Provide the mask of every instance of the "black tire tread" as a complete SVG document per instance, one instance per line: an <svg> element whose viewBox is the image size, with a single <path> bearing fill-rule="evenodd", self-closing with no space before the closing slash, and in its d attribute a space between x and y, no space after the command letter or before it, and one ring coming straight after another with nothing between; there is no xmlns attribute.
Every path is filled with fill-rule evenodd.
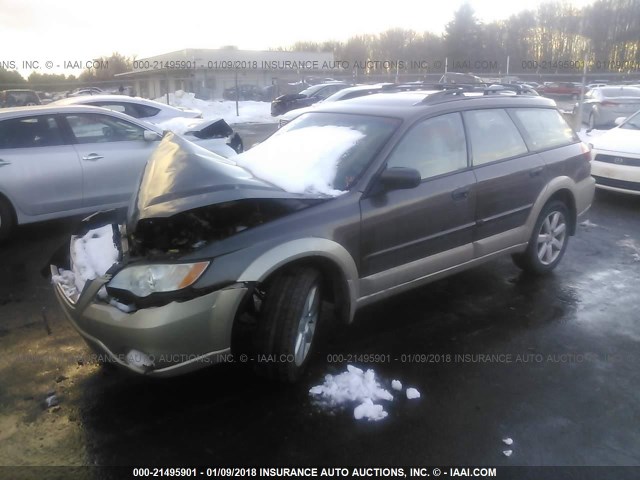
<svg viewBox="0 0 640 480"><path fill-rule="evenodd" d="M309 267L294 267L281 273L271 282L261 317L258 322L257 337L257 355L272 355L276 356L293 354L292 348L300 315L309 290L316 283L320 284L320 275L318 271ZM262 376L283 382L294 383L302 374L313 349L313 344L311 350L302 365L299 367L289 362L256 362L256 372Z"/></svg>
<svg viewBox="0 0 640 480"><path fill-rule="evenodd" d="M1 195L0 198L0 241L7 239L14 227L15 223L14 217L13 210L10 204Z"/></svg>

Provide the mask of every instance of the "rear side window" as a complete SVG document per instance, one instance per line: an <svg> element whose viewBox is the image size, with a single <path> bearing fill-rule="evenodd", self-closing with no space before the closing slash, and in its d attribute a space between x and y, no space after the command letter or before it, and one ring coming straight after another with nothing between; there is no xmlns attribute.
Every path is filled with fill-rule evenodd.
<svg viewBox="0 0 640 480"><path fill-rule="evenodd" d="M0 122L0 149L21 148L44 147L58 146L64 144L62 136L56 120L53 116L34 116L7 120Z"/></svg>
<svg viewBox="0 0 640 480"><path fill-rule="evenodd" d="M579 141L575 134L558 111L554 109L530 108L524 109L513 109L512 111L515 117L522 127L527 138L527 142L531 150L542 150L569 144Z"/></svg>
<svg viewBox="0 0 640 480"><path fill-rule="evenodd" d="M528 152L527 146L515 125L505 110L499 109L488 109L463 112L464 119L468 135L471 142L473 165L480 165L524 154Z"/></svg>
<svg viewBox="0 0 640 480"><path fill-rule="evenodd" d="M160 109L155 107L149 106L147 105L137 104L136 103L135 108L138 112L138 114L136 118L144 118L151 117L157 115L160 111Z"/></svg>

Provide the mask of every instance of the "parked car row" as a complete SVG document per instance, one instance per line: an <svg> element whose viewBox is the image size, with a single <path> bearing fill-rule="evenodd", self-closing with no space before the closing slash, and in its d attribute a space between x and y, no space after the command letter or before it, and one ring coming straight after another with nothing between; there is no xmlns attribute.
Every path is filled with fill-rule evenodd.
<svg viewBox="0 0 640 480"><path fill-rule="evenodd" d="M149 159L125 222L105 213L89 218L77 231L67 252L54 260L51 270L56 280L56 296L67 317L89 345L120 366L137 373L158 376L176 375L224 360L229 352L248 352L276 359L254 364L259 373L280 381L295 381L302 375L316 344L326 302L342 322L350 323L360 307L509 253L519 267L536 274L548 273L560 263L580 217L590 206L594 190L589 149L567 124L551 99L495 88L483 91L458 86L454 88L384 92L321 105L298 116L256 147L230 161L207 153L178 135L167 133ZM82 252L93 235L106 235L114 263L91 277L81 275Z"/></svg>

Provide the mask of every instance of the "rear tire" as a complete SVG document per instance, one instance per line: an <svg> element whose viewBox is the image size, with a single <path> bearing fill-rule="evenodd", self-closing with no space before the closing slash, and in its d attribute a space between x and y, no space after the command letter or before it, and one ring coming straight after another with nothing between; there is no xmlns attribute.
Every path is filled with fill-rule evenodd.
<svg viewBox="0 0 640 480"><path fill-rule="evenodd" d="M11 206L8 201L1 197L0 198L0 241L7 239L14 227L15 223L14 217L13 210Z"/></svg>
<svg viewBox="0 0 640 480"><path fill-rule="evenodd" d="M256 372L263 376L292 384L301 377L309 361L317 336L317 329L321 314L322 294L320 273L312 267L296 267L279 274L269 286L262 314L258 321L257 338L257 353Z"/></svg>
<svg viewBox="0 0 640 480"><path fill-rule="evenodd" d="M569 240L569 214L566 205L560 201L551 201L544 207L539 216L525 252L512 255L514 263L520 268L526 272L538 275L543 275L549 273L558 265L564 254Z"/></svg>
<svg viewBox="0 0 640 480"><path fill-rule="evenodd" d="M591 130L595 129L597 127L596 122L595 114L593 111L589 114L588 125L588 129Z"/></svg>

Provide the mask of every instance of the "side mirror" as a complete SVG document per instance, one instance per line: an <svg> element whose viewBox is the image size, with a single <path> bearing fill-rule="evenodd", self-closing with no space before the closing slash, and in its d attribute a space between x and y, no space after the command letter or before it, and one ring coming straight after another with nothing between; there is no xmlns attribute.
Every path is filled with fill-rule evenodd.
<svg viewBox="0 0 640 480"><path fill-rule="evenodd" d="M614 121L615 125L619 126L620 125L626 120L626 117L617 117Z"/></svg>
<svg viewBox="0 0 640 480"><path fill-rule="evenodd" d="M392 167L383 171L379 178L380 184L384 190L410 189L417 187L421 182L421 176L417 169L402 167Z"/></svg>
<svg viewBox="0 0 640 480"><path fill-rule="evenodd" d="M157 141L161 139L161 136L155 132L154 132L150 130L144 130L143 135L143 139L150 142L153 141Z"/></svg>

